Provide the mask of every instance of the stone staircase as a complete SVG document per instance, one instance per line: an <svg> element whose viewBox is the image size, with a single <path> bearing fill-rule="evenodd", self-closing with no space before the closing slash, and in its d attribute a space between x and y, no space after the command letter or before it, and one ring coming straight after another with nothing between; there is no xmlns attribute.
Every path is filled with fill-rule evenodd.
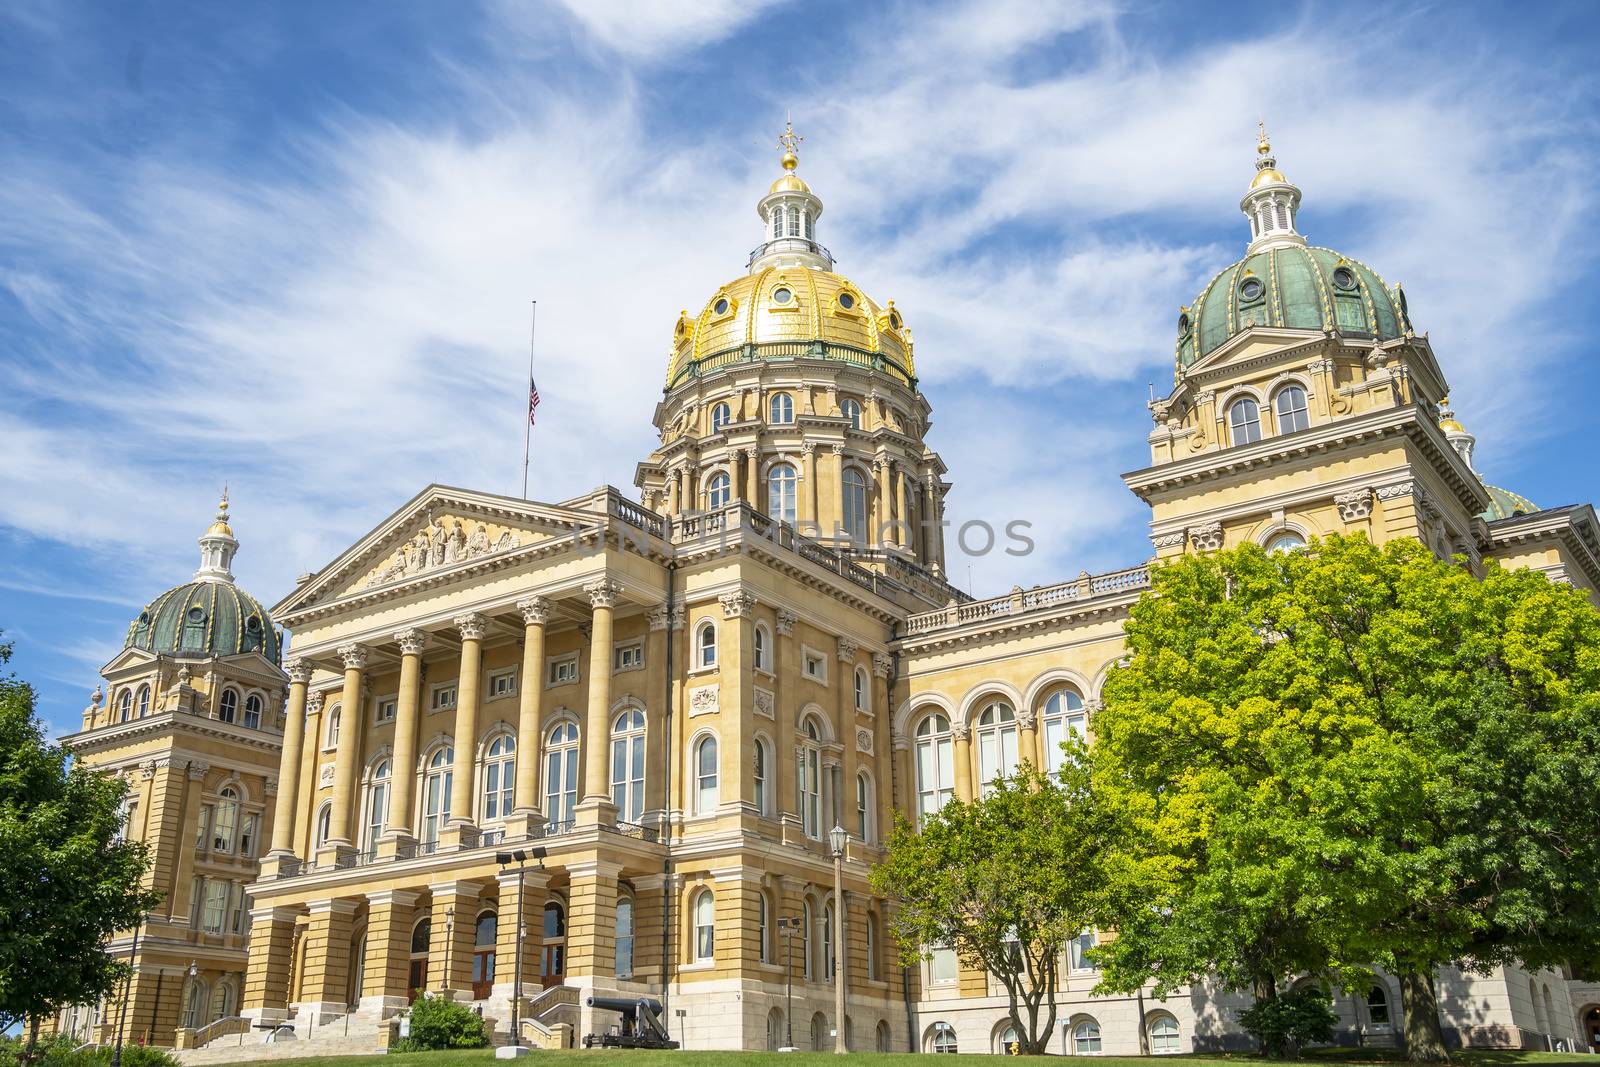
<svg viewBox="0 0 1600 1067"><path fill-rule="evenodd" d="M325 1016L317 1020L297 1017L288 1021L296 1028L294 1033L279 1031L270 1043L264 1030L220 1036L199 1048L176 1051L174 1055L184 1065L195 1065L276 1059L354 1055L369 1055L385 1052L388 1041L388 1025L376 1016L358 1012L336 1018Z"/></svg>

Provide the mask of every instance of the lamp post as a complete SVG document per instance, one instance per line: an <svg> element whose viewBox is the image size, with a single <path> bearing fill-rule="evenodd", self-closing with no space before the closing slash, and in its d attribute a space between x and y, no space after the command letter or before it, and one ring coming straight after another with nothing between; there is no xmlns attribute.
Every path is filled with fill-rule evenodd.
<svg viewBox="0 0 1600 1067"><path fill-rule="evenodd" d="M846 973L844 927L844 917L845 913L842 878L842 863L849 836L848 832L837 823L829 834L834 864L835 904L835 929L833 933L835 974L836 1054L847 1053L845 1009Z"/></svg>
<svg viewBox="0 0 1600 1067"><path fill-rule="evenodd" d="M520 849L495 854L496 862L503 869L514 861L517 865L516 935L514 957L514 971L511 1022L513 1048L520 1049L520 1002L522 994L523 946L526 930L524 904L525 880L525 863L530 857L538 861L538 869L542 870L547 850L541 846L526 851Z"/></svg>
<svg viewBox="0 0 1600 1067"><path fill-rule="evenodd" d="M785 1029L785 1047L782 1051L795 1051L792 1033L792 950L794 936L799 933L803 920L799 917L784 917L779 919L779 929L785 939L786 944Z"/></svg>
<svg viewBox="0 0 1600 1067"><path fill-rule="evenodd" d="M129 971L124 981L123 994L119 1007L116 1040L111 1061L111 1067L121 1067L122 1050L128 1003L132 993L132 984L139 939L143 924L142 920L135 928L129 954Z"/></svg>
<svg viewBox="0 0 1600 1067"><path fill-rule="evenodd" d="M441 995L450 989L451 973L451 959L453 944L453 928L454 908L453 904L446 907L446 928L445 959L441 977Z"/></svg>

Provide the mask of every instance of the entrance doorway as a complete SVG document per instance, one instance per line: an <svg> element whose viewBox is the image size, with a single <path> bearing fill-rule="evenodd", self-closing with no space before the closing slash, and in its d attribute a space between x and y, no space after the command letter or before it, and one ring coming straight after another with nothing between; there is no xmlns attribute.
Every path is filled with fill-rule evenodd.
<svg viewBox="0 0 1600 1067"><path fill-rule="evenodd" d="M545 905L543 913L543 943L540 974L543 988L547 988L563 983L565 971L565 916L563 907L559 902L551 901Z"/></svg>
<svg viewBox="0 0 1600 1067"><path fill-rule="evenodd" d="M415 1001L426 988L428 972L428 952L431 933L431 918L424 917L414 926L411 940L408 967L407 990L408 1001Z"/></svg>
<svg viewBox="0 0 1600 1067"><path fill-rule="evenodd" d="M1595 1052L1600 1052L1600 1006L1593 1006L1586 1009L1583 1014L1584 1032L1591 1050Z"/></svg>
<svg viewBox="0 0 1600 1067"><path fill-rule="evenodd" d="M497 930L497 914L491 911L480 914L477 921L471 979L474 1000L483 1000L490 996L494 980Z"/></svg>

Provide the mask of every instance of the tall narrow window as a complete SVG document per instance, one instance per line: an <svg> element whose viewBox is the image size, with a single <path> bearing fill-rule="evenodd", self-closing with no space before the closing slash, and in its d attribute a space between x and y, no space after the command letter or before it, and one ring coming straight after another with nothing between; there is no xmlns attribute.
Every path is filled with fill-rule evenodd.
<svg viewBox="0 0 1600 1067"><path fill-rule="evenodd" d="M148 715L150 707L151 691L149 685L142 685L138 691L138 702L137 717L142 719Z"/></svg>
<svg viewBox="0 0 1600 1067"><path fill-rule="evenodd" d="M450 804L453 779L453 747L445 746L435 751L428 763L424 778L423 801L422 839L425 844L432 845L438 841L439 833L450 818Z"/></svg>
<svg viewBox="0 0 1600 1067"><path fill-rule="evenodd" d="M768 513L771 518L791 525L796 521L797 475L794 467L786 463L778 463L770 469L767 476L768 494Z"/></svg>
<svg viewBox="0 0 1600 1067"><path fill-rule="evenodd" d="M769 402L769 422L775 425L786 425L794 421L792 396L783 392L778 392L771 395Z"/></svg>
<svg viewBox="0 0 1600 1067"><path fill-rule="evenodd" d="M483 817L487 821L503 819L511 814L515 776L516 744L514 735L506 734L495 738L485 756L484 775Z"/></svg>
<svg viewBox="0 0 1600 1067"><path fill-rule="evenodd" d="M251 694L246 700L243 720L243 724L246 728L255 729L260 729L263 704L259 694Z"/></svg>
<svg viewBox="0 0 1600 1067"><path fill-rule="evenodd" d="M865 771L858 773L856 783L856 817L858 837L864 842L870 843L872 838L871 829L873 803L871 782Z"/></svg>
<svg viewBox="0 0 1600 1067"><path fill-rule="evenodd" d="M1255 400L1247 397L1235 401L1228 409L1232 445L1239 445L1256 442L1261 436L1259 409Z"/></svg>
<svg viewBox="0 0 1600 1067"><path fill-rule="evenodd" d="M927 715L918 726L915 734L916 780L918 795L918 816L924 819L937 811L952 798L954 777L953 750L953 739L948 719L938 712Z"/></svg>
<svg viewBox="0 0 1600 1067"><path fill-rule="evenodd" d="M866 955L867 977L874 982L882 979L879 971L878 952L879 928L876 914L869 911L866 916L865 926L866 942Z"/></svg>
<svg viewBox="0 0 1600 1067"><path fill-rule="evenodd" d="M772 963L771 938L770 905L766 894L763 890L758 895L758 958L762 963Z"/></svg>
<svg viewBox="0 0 1600 1067"><path fill-rule="evenodd" d="M758 623L753 629L753 656L755 669L761 671L772 671L771 654L771 636L764 623Z"/></svg>
<svg viewBox="0 0 1600 1067"><path fill-rule="evenodd" d="M247 858L254 857L259 823L259 816L255 814L247 814L242 821L239 839L239 854Z"/></svg>
<svg viewBox="0 0 1600 1067"><path fill-rule="evenodd" d="M231 724L236 721L238 706L238 693L232 689L225 689L220 697L217 717L220 721Z"/></svg>
<svg viewBox="0 0 1600 1067"><path fill-rule="evenodd" d="M132 718L133 698L133 694L132 690L124 690L121 696L119 714L119 721L123 722L127 722Z"/></svg>
<svg viewBox="0 0 1600 1067"><path fill-rule="evenodd" d="M616 806L619 820L637 824L642 818L645 788L645 753L646 731L644 713L636 708L630 708L619 714L612 726L611 749L611 789L613 802Z"/></svg>
<svg viewBox="0 0 1600 1067"><path fill-rule="evenodd" d="M757 738L754 745L754 768L753 766L755 801L758 814L765 816L770 816L769 793L770 789L767 748L765 742Z"/></svg>
<svg viewBox="0 0 1600 1067"><path fill-rule="evenodd" d="M857 545L866 545L868 537L868 491L866 476L858 468L850 467L843 472L843 525L846 536Z"/></svg>
<svg viewBox="0 0 1600 1067"><path fill-rule="evenodd" d="M788 236L800 236L799 211L797 207L790 207L788 210Z"/></svg>
<svg viewBox="0 0 1600 1067"><path fill-rule="evenodd" d="M711 620L706 620L700 624L696 631L695 649L696 653L696 666L703 668L715 667L717 660L717 630L715 622Z"/></svg>
<svg viewBox="0 0 1600 1067"><path fill-rule="evenodd" d="M719 752L717 739L711 735L700 740L694 751L695 759L696 813L701 815L714 814L719 804Z"/></svg>
<svg viewBox="0 0 1600 1067"><path fill-rule="evenodd" d="M1015 774L1018 766L1018 733L1013 709L1002 701L988 704L980 715L977 726L980 781L982 792L986 795L999 780Z"/></svg>
<svg viewBox="0 0 1600 1067"><path fill-rule="evenodd" d="M324 804L319 813L316 827L315 838L316 847L320 848L328 842L331 834L331 801Z"/></svg>
<svg viewBox="0 0 1600 1067"><path fill-rule="evenodd" d="M822 834L820 735L815 719L808 717L805 723L802 743L798 758L799 799L802 818L803 831L809 838L820 839Z"/></svg>
<svg viewBox="0 0 1600 1067"><path fill-rule="evenodd" d="M328 714L325 748L332 749L337 747L339 740L342 711L341 705L335 705Z"/></svg>
<svg viewBox="0 0 1600 1067"><path fill-rule="evenodd" d="M853 429L860 430L862 413L860 403L852 398L847 398L840 402L841 414L849 420Z"/></svg>
<svg viewBox="0 0 1600 1067"><path fill-rule="evenodd" d="M695 957L697 961L709 961L713 959L715 934L714 919L714 900L710 890L702 889L696 896L693 911L695 931Z"/></svg>
<svg viewBox="0 0 1600 1067"><path fill-rule="evenodd" d="M731 409L727 403L721 402L714 406L712 412L712 433L719 433L732 422Z"/></svg>
<svg viewBox="0 0 1600 1067"><path fill-rule="evenodd" d="M366 828L366 854L375 857L379 842L385 830L390 787L391 765L388 760L383 760L374 768L368 793Z"/></svg>
<svg viewBox="0 0 1600 1067"><path fill-rule="evenodd" d="M870 712L870 685L867 671L862 667L857 667L854 673L854 707L857 712L866 713Z"/></svg>
<svg viewBox="0 0 1600 1067"><path fill-rule="evenodd" d="M208 879L205 884L205 895L202 928L205 932L219 934L223 932L226 912L231 883L222 880Z"/></svg>
<svg viewBox="0 0 1600 1067"><path fill-rule="evenodd" d="M212 844L213 852L231 853L234 848L234 839L239 812L238 793L230 786L225 786L220 791L213 827Z"/></svg>
<svg viewBox="0 0 1600 1067"><path fill-rule="evenodd" d="M557 724L549 733L547 742L545 787L545 813L550 826L564 828L573 821L576 803L578 771L579 739L577 725L568 719Z"/></svg>
<svg viewBox="0 0 1600 1067"><path fill-rule="evenodd" d="M801 944L802 973L804 980L809 981L814 980L811 955L813 916L812 904L808 898L802 902L802 911L800 932Z"/></svg>
<svg viewBox="0 0 1600 1067"><path fill-rule="evenodd" d="M1274 402L1277 419L1277 431L1281 434L1291 433L1307 429L1309 425L1307 399L1304 391L1299 385L1287 385L1277 392Z"/></svg>
<svg viewBox="0 0 1600 1067"><path fill-rule="evenodd" d="M1087 739L1086 715L1082 698L1075 690L1063 689L1053 694L1047 701L1044 709L1043 724L1046 769L1052 774L1060 769L1066 758L1063 746L1070 735L1081 740Z"/></svg>
<svg viewBox="0 0 1600 1067"><path fill-rule="evenodd" d="M712 477L707 484L707 505L709 509L719 509L727 506L731 498L731 481L728 474L724 472L719 472Z"/></svg>
<svg viewBox="0 0 1600 1067"><path fill-rule="evenodd" d="M826 981L832 984L836 975L834 946L835 926L835 915L832 903L826 903L823 909L821 946L822 960L818 970L826 976Z"/></svg>
<svg viewBox="0 0 1600 1067"><path fill-rule="evenodd" d="M615 915L615 943L616 973L618 978L628 978L633 975L634 965L634 904L631 897L623 896L618 899Z"/></svg>

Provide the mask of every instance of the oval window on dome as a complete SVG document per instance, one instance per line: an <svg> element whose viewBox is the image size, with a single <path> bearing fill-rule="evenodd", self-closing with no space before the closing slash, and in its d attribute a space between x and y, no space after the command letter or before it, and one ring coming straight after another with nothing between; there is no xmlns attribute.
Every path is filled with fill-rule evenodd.
<svg viewBox="0 0 1600 1067"><path fill-rule="evenodd" d="M1264 286L1260 279L1253 277L1248 277L1240 283L1239 290L1240 298L1247 303L1260 299L1264 292Z"/></svg>
<svg viewBox="0 0 1600 1067"><path fill-rule="evenodd" d="M716 301L713 309L714 313L718 315L726 314L730 306L729 301L725 298L721 298Z"/></svg>
<svg viewBox="0 0 1600 1067"><path fill-rule="evenodd" d="M772 297L773 302L777 304L784 305L790 303L793 299L793 295L791 290L784 287L780 287L773 292Z"/></svg>
<svg viewBox="0 0 1600 1067"><path fill-rule="evenodd" d="M1181 332L1187 332L1190 327L1190 319L1187 313L1181 313L1178 319L1178 327Z"/></svg>
<svg viewBox="0 0 1600 1067"><path fill-rule="evenodd" d="M189 609L187 614L189 622L202 622L205 617L204 610L198 606L194 606Z"/></svg>
<svg viewBox="0 0 1600 1067"><path fill-rule="evenodd" d="M1333 273L1333 282L1338 288L1346 290L1354 289L1356 285L1356 275L1347 267L1337 267Z"/></svg>
<svg viewBox="0 0 1600 1067"><path fill-rule="evenodd" d="M898 312L891 312L890 317L890 321L891 327L898 330L902 325L902 320Z"/></svg>
<svg viewBox="0 0 1600 1067"><path fill-rule="evenodd" d="M847 310L852 309L855 305L856 301L853 295L848 292L841 292L838 296L838 302L842 308Z"/></svg>

